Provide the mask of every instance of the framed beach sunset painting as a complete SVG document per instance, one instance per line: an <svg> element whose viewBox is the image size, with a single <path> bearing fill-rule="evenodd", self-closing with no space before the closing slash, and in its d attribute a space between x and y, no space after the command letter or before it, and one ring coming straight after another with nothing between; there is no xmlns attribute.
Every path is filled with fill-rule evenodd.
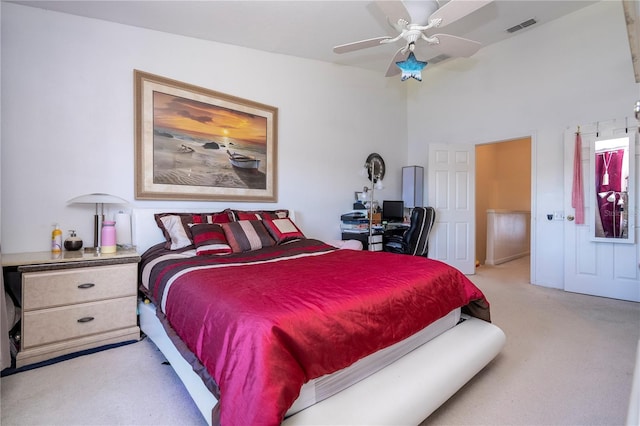
<svg viewBox="0 0 640 426"><path fill-rule="evenodd" d="M136 70L134 71L135 111L135 199L172 200L261 201L268 202L277 201L277 108Z"/></svg>

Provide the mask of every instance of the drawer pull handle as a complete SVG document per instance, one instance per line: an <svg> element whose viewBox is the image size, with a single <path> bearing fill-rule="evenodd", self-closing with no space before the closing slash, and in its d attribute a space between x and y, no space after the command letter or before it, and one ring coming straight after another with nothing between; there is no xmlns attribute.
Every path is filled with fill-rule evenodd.
<svg viewBox="0 0 640 426"><path fill-rule="evenodd" d="M94 317L84 317L77 320L78 323L86 323L94 320Z"/></svg>
<svg viewBox="0 0 640 426"><path fill-rule="evenodd" d="M93 287L96 285L93 283L86 283L76 286L80 289L88 289Z"/></svg>

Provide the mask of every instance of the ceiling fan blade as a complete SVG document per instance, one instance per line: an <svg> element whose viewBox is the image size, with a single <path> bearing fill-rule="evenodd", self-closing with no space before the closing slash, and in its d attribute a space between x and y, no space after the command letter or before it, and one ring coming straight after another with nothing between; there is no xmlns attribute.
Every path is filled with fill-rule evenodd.
<svg viewBox="0 0 640 426"><path fill-rule="evenodd" d="M385 37L380 37L359 41L336 46L333 49L334 52L340 54L376 46L379 46L382 40L390 39L392 37L384 36Z"/></svg>
<svg viewBox="0 0 640 426"><path fill-rule="evenodd" d="M438 19L443 19L439 26L440 28L450 24L472 13L478 9L493 1L494 0L452 0L435 11L429 18L430 21Z"/></svg>
<svg viewBox="0 0 640 426"><path fill-rule="evenodd" d="M468 57L474 54L482 47L481 43L471 40L447 34L435 34L430 37L439 39L439 43L429 45L441 52L453 57Z"/></svg>
<svg viewBox="0 0 640 426"><path fill-rule="evenodd" d="M404 61L408 58L409 50L404 53L401 51L405 48L401 48L396 54L391 61L387 70L385 77L390 77L395 75L400 74L401 70L396 64L396 62Z"/></svg>

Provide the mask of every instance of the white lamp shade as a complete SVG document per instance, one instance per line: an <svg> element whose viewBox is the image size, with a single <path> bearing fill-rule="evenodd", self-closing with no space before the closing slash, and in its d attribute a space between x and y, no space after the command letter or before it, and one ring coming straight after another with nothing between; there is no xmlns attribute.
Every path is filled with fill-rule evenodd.
<svg viewBox="0 0 640 426"><path fill-rule="evenodd" d="M92 193L73 198L66 203L71 204L93 204L97 203L108 204L128 204L127 201L119 197L108 194L102 193Z"/></svg>

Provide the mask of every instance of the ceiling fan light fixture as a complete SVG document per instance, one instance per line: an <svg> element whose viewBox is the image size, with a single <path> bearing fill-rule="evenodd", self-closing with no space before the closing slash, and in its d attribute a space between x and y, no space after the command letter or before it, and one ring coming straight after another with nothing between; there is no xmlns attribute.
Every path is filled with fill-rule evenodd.
<svg viewBox="0 0 640 426"><path fill-rule="evenodd" d="M452 0L388 1L379 0L374 2L386 16L386 21L398 32L395 37L383 36L344 44L334 47L334 52L340 54L367 48L394 43L400 41L404 42L404 47L398 50L390 62L385 76L389 77L398 74L398 67L402 72L402 81L411 78L421 81L421 70L426 66L428 62L418 61L413 54L407 58L407 52L413 52L415 45L419 43L430 45L449 57L470 57L480 49L481 44L475 41L449 34L432 34L426 31L446 26L472 13L495 0Z"/></svg>
<svg viewBox="0 0 640 426"><path fill-rule="evenodd" d="M420 1L404 0L403 3L408 13L412 23L422 25L427 25L429 22L429 18L440 6L438 0L432 0L426 1L422 0Z"/></svg>
<svg viewBox="0 0 640 426"><path fill-rule="evenodd" d="M419 81L422 81L421 71L426 67L427 63L426 61L421 61L417 60L413 52L410 52L406 60L397 62L395 63L402 72L401 81L404 81L410 78L413 78Z"/></svg>

